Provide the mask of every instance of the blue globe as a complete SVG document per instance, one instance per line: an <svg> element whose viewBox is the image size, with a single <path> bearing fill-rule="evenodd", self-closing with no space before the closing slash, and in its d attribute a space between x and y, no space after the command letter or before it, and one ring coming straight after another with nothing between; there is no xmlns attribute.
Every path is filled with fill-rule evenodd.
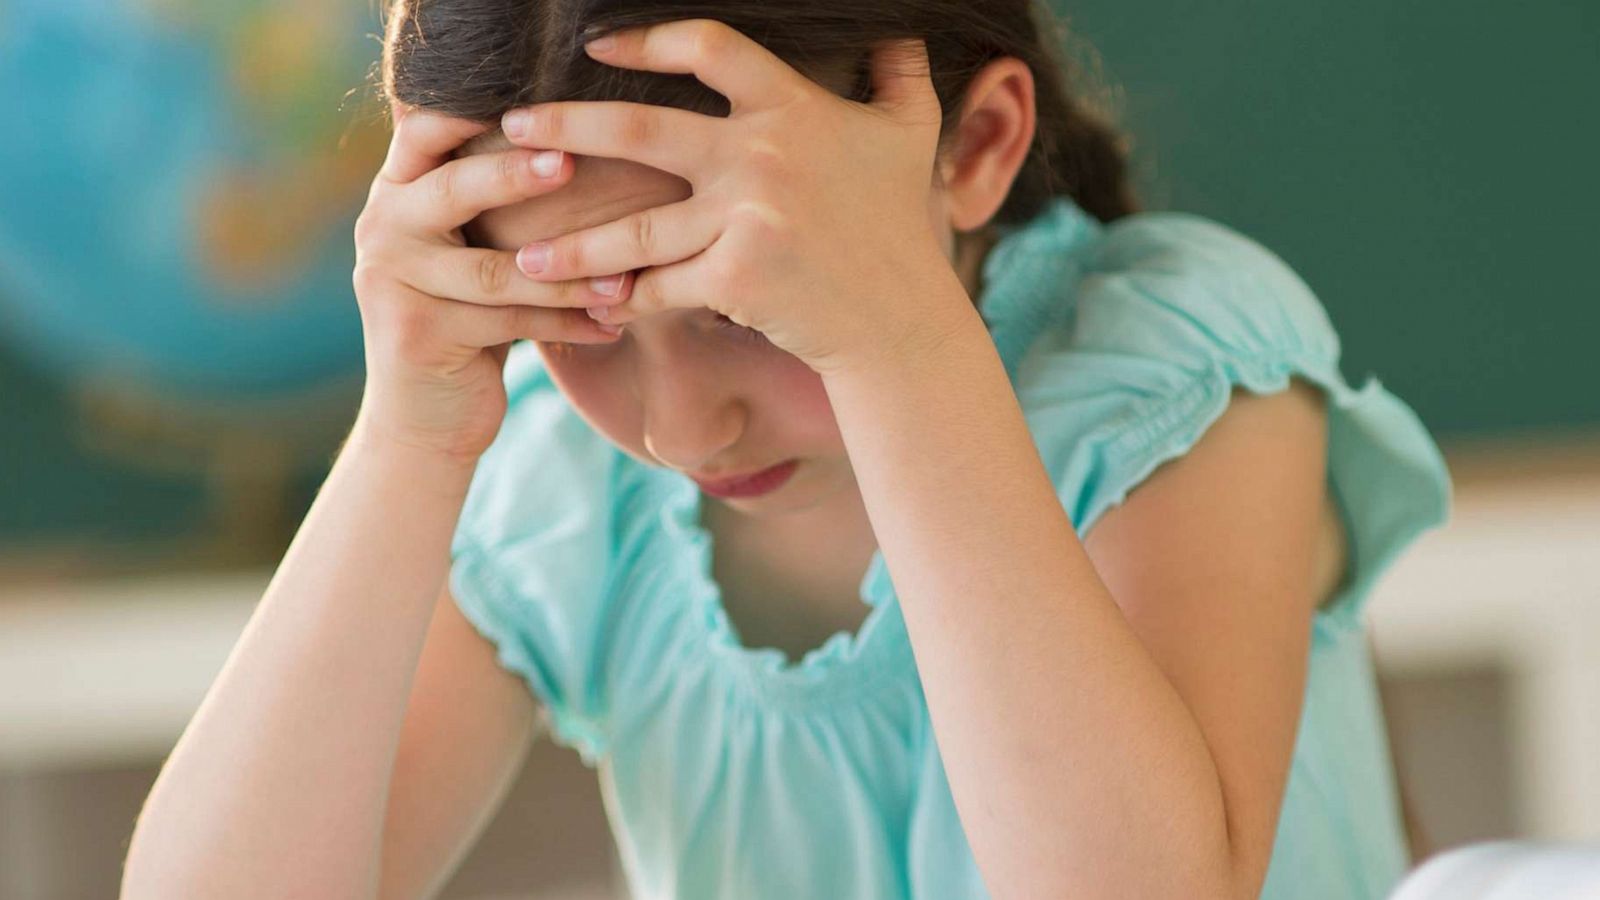
<svg viewBox="0 0 1600 900"><path fill-rule="evenodd" d="M374 4L294 0L0 0L0 119L12 129L0 141L0 338L45 369L70 381L90 375L126 381L141 390L239 400L290 395L361 369L360 319L351 292L351 229L388 138L363 85L379 49Z"/></svg>

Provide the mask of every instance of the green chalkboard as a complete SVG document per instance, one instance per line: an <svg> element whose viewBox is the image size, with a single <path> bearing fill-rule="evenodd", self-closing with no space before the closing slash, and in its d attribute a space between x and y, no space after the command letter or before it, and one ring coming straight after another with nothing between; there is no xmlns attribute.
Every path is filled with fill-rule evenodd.
<svg viewBox="0 0 1600 900"><path fill-rule="evenodd" d="M1123 121L1134 137L1137 179L1148 208L1186 210L1210 216L1257 239L1287 260L1322 297L1345 341L1345 370L1354 379L1373 373L1414 407L1439 437L1600 426L1600 292L1594 271L1600 246L1600 1L1560 0L1513 4L1468 0L1358 0L1205 4L1147 0L1054 0L1071 31L1097 52L1104 81L1118 90ZM22 363L14 347L0 340L0 495L0 554L23 552L30 540L147 538L196 532L207 504L206 472L152 472L85 447L85 423L68 387ZM304 510L320 473L307 471L290 506Z"/></svg>
<svg viewBox="0 0 1600 900"><path fill-rule="evenodd" d="M1354 378L1372 373L1411 404L1439 436L1600 425L1600 1L1570 0L1505 3L1482 0L1305 0L1293 3L1190 3L1148 0L1053 0L1070 31L1097 51L1104 81L1117 90L1122 120L1134 137L1137 177L1147 206L1206 214L1251 235L1286 259L1322 298L1344 340L1346 373Z"/></svg>

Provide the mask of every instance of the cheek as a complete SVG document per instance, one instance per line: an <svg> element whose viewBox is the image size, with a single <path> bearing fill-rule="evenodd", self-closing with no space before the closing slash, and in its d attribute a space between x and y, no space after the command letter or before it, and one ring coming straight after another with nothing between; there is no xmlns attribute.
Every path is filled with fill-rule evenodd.
<svg viewBox="0 0 1600 900"><path fill-rule="evenodd" d="M581 358L582 348L563 348L553 345L540 344L539 348L548 373L581 417L599 432L622 446L632 448L640 428L627 385L622 379L626 377L624 368Z"/></svg>
<svg viewBox="0 0 1600 900"><path fill-rule="evenodd" d="M751 383L765 385L761 400L775 411L792 439L813 447L833 447L842 443L829 399L819 375L796 358L784 354L760 372L760 379Z"/></svg>

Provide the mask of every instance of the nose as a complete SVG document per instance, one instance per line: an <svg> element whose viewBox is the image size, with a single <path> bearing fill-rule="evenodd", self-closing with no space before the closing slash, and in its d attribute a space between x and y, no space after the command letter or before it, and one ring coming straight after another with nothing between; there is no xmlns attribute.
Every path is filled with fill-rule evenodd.
<svg viewBox="0 0 1600 900"><path fill-rule="evenodd" d="M645 447L660 463L686 473L723 467L719 461L738 440L744 430L747 411L730 379L719 372L719 367L707 359L707 347L688 340L675 349L655 347L655 352L639 354L635 376L643 413Z"/></svg>

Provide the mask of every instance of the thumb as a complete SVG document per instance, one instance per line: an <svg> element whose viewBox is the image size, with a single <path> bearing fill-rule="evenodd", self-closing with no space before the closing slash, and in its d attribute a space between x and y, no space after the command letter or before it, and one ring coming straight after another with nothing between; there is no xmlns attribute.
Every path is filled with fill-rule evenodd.
<svg viewBox="0 0 1600 900"><path fill-rule="evenodd" d="M920 38L885 41L875 46L870 56L872 94L871 105L880 107L891 113L901 113L926 110L930 106L937 117L939 102L932 84L930 63L925 40Z"/></svg>

